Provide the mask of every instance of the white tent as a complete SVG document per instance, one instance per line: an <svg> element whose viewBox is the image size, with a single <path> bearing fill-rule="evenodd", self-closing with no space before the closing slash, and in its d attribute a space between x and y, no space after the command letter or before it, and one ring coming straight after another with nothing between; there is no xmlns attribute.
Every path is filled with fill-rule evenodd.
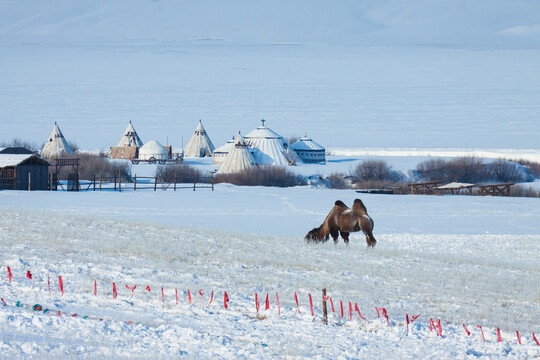
<svg viewBox="0 0 540 360"><path fill-rule="evenodd" d="M241 172L241 171L253 168L257 166L256 162L249 148L246 144L242 136L239 134L237 137L235 142L228 153L227 157L223 163L219 168L218 173L228 173Z"/></svg>
<svg viewBox="0 0 540 360"><path fill-rule="evenodd" d="M325 148L311 139L306 136L304 136L290 146L298 155L303 162L310 163L326 162L325 157Z"/></svg>
<svg viewBox="0 0 540 360"><path fill-rule="evenodd" d="M120 147L142 147L143 143L132 125L131 121L130 121L120 141L117 146Z"/></svg>
<svg viewBox="0 0 540 360"><path fill-rule="evenodd" d="M55 158L60 157L63 153L68 154L72 154L73 152L63 135L58 126L56 122L55 123L54 128L50 136L44 146L41 152L41 156L45 158Z"/></svg>
<svg viewBox="0 0 540 360"><path fill-rule="evenodd" d="M221 165L225 160L230 150L233 147L235 140L233 136L232 139L228 140L225 144L215 149L212 154L213 160L213 164L216 165Z"/></svg>
<svg viewBox="0 0 540 360"><path fill-rule="evenodd" d="M190 139L184 151L184 157L204 157L211 156L215 148L204 128L200 119L198 126Z"/></svg>
<svg viewBox="0 0 540 360"><path fill-rule="evenodd" d="M162 160L167 160L168 154L167 149L163 146L156 140L150 140L139 149L139 160L148 160L151 162Z"/></svg>
<svg viewBox="0 0 540 360"><path fill-rule="evenodd" d="M246 144L250 147L255 149L254 157L257 163L263 165L277 165L284 166L293 164L300 160L297 154L293 150L289 148L289 145L284 138L264 125L265 120L262 120L262 125L258 127L245 136Z"/></svg>

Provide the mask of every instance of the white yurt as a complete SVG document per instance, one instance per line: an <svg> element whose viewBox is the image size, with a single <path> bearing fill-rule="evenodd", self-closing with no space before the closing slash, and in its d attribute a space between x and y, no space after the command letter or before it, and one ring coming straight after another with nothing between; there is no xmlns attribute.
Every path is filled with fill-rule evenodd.
<svg viewBox="0 0 540 360"><path fill-rule="evenodd" d="M291 145L292 150L293 149L303 162L308 163L326 163L325 154L325 148L319 144L315 142L310 138L306 135Z"/></svg>
<svg viewBox="0 0 540 360"><path fill-rule="evenodd" d="M257 164L249 148L246 144L243 138L239 133L235 142L228 153L227 157L223 163L218 170L218 173L232 173L239 172L256 167Z"/></svg>
<svg viewBox="0 0 540 360"><path fill-rule="evenodd" d="M257 163L261 165L277 165L281 166L292 165L300 160L283 137L264 125L265 119L262 120L262 125L258 127L245 136L245 140L247 145L255 150L254 157Z"/></svg>
<svg viewBox="0 0 540 360"><path fill-rule="evenodd" d="M120 141L117 146L118 147L142 147L143 143L134 128L131 122L132 121L130 121Z"/></svg>
<svg viewBox="0 0 540 360"><path fill-rule="evenodd" d="M56 121L52 132L44 146L41 152L41 156L45 158L55 158L59 157L63 154L72 154L73 152L68 143L64 137L58 126Z"/></svg>
<svg viewBox="0 0 540 360"><path fill-rule="evenodd" d="M225 160L230 150L233 147L235 140L233 136L232 139L228 140L226 143L219 147L214 150L212 154L213 160L213 164L216 165L221 165Z"/></svg>
<svg viewBox="0 0 540 360"><path fill-rule="evenodd" d="M201 120L199 120L199 123L194 133L190 139L184 151L184 157L207 157L211 156L215 148L213 144L203 126Z"/></svg>
<svg viewBox="0 0 540 360"><path fill-rule="evenodd" d="M155 140L150 140L139 149L139 157L138 155L139 160L149 160L149 162L153 162L161 160L166 160L168 156L168 152L166 148L159 143L159 142Z"/></svg>

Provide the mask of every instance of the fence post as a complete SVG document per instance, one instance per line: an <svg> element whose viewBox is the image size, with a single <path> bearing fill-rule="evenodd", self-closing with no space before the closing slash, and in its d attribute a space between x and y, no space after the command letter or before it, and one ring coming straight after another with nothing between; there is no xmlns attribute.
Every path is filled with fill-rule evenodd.
<svg viewBox="0 0 540 360"><path fill-rule="evenodd" d="M99 190L101 193L102 187L102 171L100 170L99 186Z"/></svg>
<svg viewBox="0 0 540 360"><path fill-rule="evenodd" d="M134 191L136 191L136 189L137 177L135 173L134 180Z"/></svg>
<svg viewBox="0 0 540 360"><path fill-rule="evenodd" d="M121 173L119 168L118 173L118 180L119 192L121 192Z"/></svg>
<svg viewBox="0 0 540 360"><path fill-rule="evenodd" d="M116 185L117 181L116 172L114 175L114 191L116 191Z"/></svg>
<svg viewBox="0 0 540 360"><path fill-rule="evenodd" d="M196 185L197 176L195 173L194 178L194 182L193 191L195 191Z"/></svg>
<svg viewBox="0 0 540 360"><path fill-rule="evenodd" d="M96 189L96 177L94 173L93 182L93 191L97 190Z"/></svg>
<svg viewBox="0 0 540 360"><path fill-rule="evenodd" d="M326 326L328 322L327 308L326 295L326 289L324 288L322 289L323 303L323 322Z"/></svg>
<svg viewBox="0 0 540 360"><path fill-rule="evenodd" d="M176 188L177 176L175 172L174 179L174 191L176 191Z"/></svg>
<svg viewBox="0 0 540 360"><path fill-rule="evenodd" d="M214 172L211 172L211 181L212 191L214 191Z"/></svg>
<svg viewBox="0 0 540 360"><path fill-rule="evenodd" d="M50 191L54 190L53 189L53 175L52 173L48 174L50 175Z"/></svg>
<svg viewBox="0 0 540 360"><path fill-rule="evenodd" d="M31 172L28 172L28 191L31 191Z"/></svg>
<svg viewBox="0 0 540 360"><path fill-rule="evenodd" d="M157 187L157 174L155 177L154 191L156 191Z"/></svg>

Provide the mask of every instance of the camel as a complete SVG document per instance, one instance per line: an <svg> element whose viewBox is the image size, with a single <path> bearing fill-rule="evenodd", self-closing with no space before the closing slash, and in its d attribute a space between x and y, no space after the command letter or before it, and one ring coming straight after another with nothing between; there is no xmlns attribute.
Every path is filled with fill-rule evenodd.
<svg viewBox="0 0 540 360"><path fill-rule="evenodd" d="M369 247L374 247L377 242L372 233L374 222L368 214L366 208L360 199L355 199L353 205L352 209L347 207L341 200L336 201L334 206L324 221L322 225L310 231L305 237L306 241L315 243L328 241L330 234L336 245L340 234L346 244L349 244L349 234L352 232L362 231L366 236L366 242Z"/></svg>

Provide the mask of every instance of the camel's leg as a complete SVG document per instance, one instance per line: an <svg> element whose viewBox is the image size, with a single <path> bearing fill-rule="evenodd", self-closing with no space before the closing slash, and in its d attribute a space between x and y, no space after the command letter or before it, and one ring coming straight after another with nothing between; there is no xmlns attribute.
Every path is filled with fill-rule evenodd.
<svg viewBox="0 0 540 360"><path fill-rule="evenodd" d="M350 233L341 231L341 236L346 244L348 245L349 241L349 234Z"/></svg>
<svg viewBox="0 0 540 360"><path fill-rule="evenodd" d="M377 242L375 238L374 237L371 232L368 232L366 235L366 240L368 247L373 247L375 246Z"/></svg>
<svg viewBox="0 0 540 360"><path fill-rule="evenodd" d="M331 235L333 239L335 244L339 243L338 242L339 235L339 231L337 229L335 230L330 230L330 235Z"/></svg>

